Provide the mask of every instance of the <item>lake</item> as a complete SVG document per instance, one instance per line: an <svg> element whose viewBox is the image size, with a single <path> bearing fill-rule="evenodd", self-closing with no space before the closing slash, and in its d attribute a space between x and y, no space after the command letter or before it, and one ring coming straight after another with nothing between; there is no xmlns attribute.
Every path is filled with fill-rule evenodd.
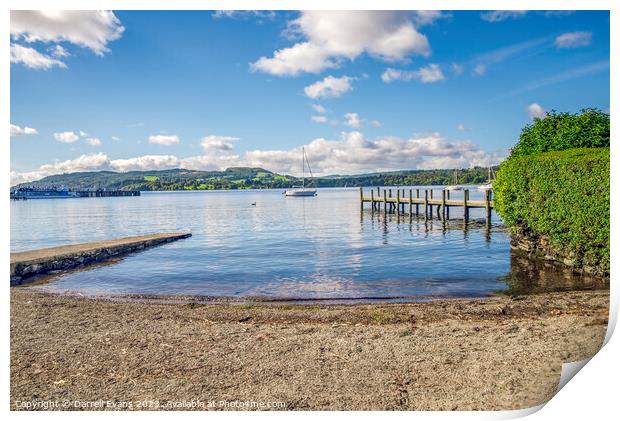
<svg viewBox="0 0 620 421"><path fill-rule="evenodd" d="M498 217L494 215L494 224L489 230L482 224L473 224L463 230L462 211L452 209L450 223L371 211L369 204L360 212L359 189L320 189L316 197L285 198L280 190L259 190L180 192L145 192L138 197L32 200L11 202L11 252L158 232L192 231L193 237L123 257L120 261L58 276L35 287L55 292L75 292L92 296L107 295L159 295L225 297L257 297L261 299L398 300L423 300L438 297L484 297L512 287L507 282L516 273L527 273L532 278L531 271L516 270L509 246L509 236L501 226ZM483 218L483 210L471 210L471 218ZM471 191L471 200L479 200L480 193ZM571 288L582 284L571 279ZM458 192L451 197L460 198Z"/></svg>

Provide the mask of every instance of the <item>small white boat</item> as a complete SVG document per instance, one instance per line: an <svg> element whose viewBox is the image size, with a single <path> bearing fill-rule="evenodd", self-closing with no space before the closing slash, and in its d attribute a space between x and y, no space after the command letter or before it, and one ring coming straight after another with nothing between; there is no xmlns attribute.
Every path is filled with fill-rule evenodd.
<svg viewBox="0 0 620 421"><path fill-rule="evenodd" d="M494 179L494 173L491 167L489 167L488 172L488 182L484 184L477 186L477 189L481 191L485 191L492 190L493 186L492 187L492 182Z"/></svg>
<svg viewBox="0 0 620 421"><path fill-rule="evenodd" d="M445 187L445 190L452 191L456 191L463 190L463 187L458 185L458 176L456 168L454 171L454 183L453 185L449 185Z"/></svg>
<svg viewBox="0 0 620 421"><path fill-rule="evenodd" d="M288 190L286 190L285 195L289 197L293 196L316 196L317 193L316 189L306 188L302 186L292 186L292 188Z"/></svg>
<svg viewBox="0 0 620 421"><path fill-rule="evenodd" d="M302 185L292 186L291 189L285 191L285 197L301 197L316 196L317 192L316 188L307 188L305 185L305 166L307 163L311 178L312 176L312 172L308 161L305 152L305 148L302 147Z"/></svg>

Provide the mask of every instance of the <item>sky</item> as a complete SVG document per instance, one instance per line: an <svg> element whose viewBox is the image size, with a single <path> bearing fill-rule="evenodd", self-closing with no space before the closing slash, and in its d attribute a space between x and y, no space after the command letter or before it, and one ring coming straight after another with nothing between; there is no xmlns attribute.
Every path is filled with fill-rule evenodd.
<svg viewBox="0 0 620 421"><path fill-rule="evenodd" d="M346 174L407 169L458 168L494 165L506 157L523 127L552 110L574 112L593 106L609 112L610 93L609 56L610 21L607 11L409 11L405 12L263 11L11 11L11 184L36 180L51 174L104 170L121 171L178 168L209 170L238 166L262 167L279 173L301 174L301 147L305 149L315 175Z"/></svg>

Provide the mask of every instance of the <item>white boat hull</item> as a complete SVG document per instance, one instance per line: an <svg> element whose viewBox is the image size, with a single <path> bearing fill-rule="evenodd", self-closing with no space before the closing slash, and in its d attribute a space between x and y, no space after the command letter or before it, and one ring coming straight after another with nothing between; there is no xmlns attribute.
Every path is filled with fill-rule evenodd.
<svg viewBox="0 0 620 421"><path fill-rule="evenodd" d="M315 196L317 193L316 189L294 189L290 190L286 190L285 192L285 196L290 197L298 197L311 196Z"/></svg>
<svg viewBox="0 0 620 421"><path fill-rule="evenodd" d="M477 187L478 190L484 191L488 190L492 190L493 187L492 184L488 183L490 184L484 184Z"/></svg>
<svg viewBox="0 0 620 421"><path fill-rule="evenodd" d="M464 189L460 186L449 186L445 187L445 190L452 191L457 191L462 190Z"/></svg>

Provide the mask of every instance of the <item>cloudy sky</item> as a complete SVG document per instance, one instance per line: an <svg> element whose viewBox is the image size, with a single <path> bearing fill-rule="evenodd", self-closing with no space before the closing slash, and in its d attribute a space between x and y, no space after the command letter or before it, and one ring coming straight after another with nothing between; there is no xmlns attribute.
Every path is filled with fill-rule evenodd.
<svg viewBox="0 0 620 421"><path fill-rule="evenodd" d="M57 173L94 170L124 171L173 168L222 169L232 166L259 166L274 171L292 174L300 173L300 148L304 145L314 171L319 174L345 174L400 169L484 166L499 162L516 141L522 127L552 109L572 112L588 106L609 110L609 16L607 12L432 12L139 12L52 12L12 11L11 16L11 178L13 184Z"/></svg>

